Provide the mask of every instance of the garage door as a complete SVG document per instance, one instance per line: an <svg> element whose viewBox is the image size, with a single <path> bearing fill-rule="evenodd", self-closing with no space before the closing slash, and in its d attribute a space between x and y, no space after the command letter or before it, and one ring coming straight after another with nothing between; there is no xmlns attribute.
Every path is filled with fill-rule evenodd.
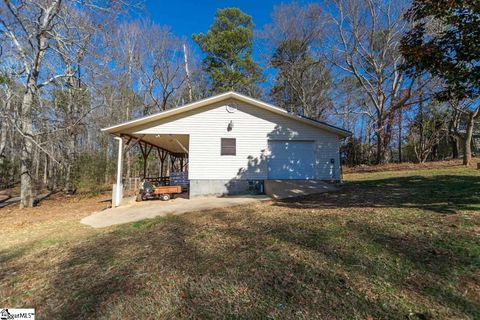
<svg viewBox="0 0 480 320"><path fill-rule="evenodd" d="M315 179L315 166L314 145L314 141L281 141L271 140L268 142L270 154L268 158L268 179Z"/></svg>

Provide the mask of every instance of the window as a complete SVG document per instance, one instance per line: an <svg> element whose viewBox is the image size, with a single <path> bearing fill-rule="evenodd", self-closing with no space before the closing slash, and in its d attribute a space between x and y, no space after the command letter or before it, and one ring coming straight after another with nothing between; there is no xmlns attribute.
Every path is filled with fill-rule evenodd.
<svg viewBox="0 0 480 320"><path fill-rule="evenodd" d="M234 138L221 138L221 155L223 156L227 155L231 155L235 156L236 154L236 139Z"/></svg>

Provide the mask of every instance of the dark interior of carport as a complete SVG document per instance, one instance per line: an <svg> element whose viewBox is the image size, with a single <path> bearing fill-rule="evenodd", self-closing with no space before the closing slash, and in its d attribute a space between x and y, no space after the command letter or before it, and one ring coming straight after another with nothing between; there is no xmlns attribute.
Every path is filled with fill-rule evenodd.
<svg viewBox="0 0 480 320"><path fill-rule="evenodd" d="M124 140L125 144L124 153L128 152L138 146L143 164L138 177L133 177L133 183L136 185L132 188L132 179L124 179L124 186L132 189L135 188L139 180L146 180L159 185L169 185L172 183L178 184L179 181L172 181L180 176L186 176L188 172L189 156L188 158L189 142L189 135L185 134L127 134L123 133L119 136ZM157 168L148 167L148 163L152 164L152 160L159 165ZM184 181L180 181L183 187L188 187ZM186 173L181 175L177 173Z"/></svg>

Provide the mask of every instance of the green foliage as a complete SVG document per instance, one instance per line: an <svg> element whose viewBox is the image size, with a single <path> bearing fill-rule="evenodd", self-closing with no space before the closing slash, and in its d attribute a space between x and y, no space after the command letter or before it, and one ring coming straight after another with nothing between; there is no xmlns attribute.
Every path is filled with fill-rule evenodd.
<svg viewBox="0 0 480 320"><path fill-rule="evenodd" d="M412 134L417 134L421 129L426 139L431 139L432 137L440 135L446 128L445 118L448 117L448 113L446 111L439 109L438 103L432 103L427 105L425 109L417 114L417 117L414 122L410 130Z"/></svg>
<svg viewBox="0 0 480 320"><path fill-rule="evenodd" d="M235 90L243 92L249 92L261 78L261 71L252 58L252 49L253 29L254 25L251 17L245 14L239 8L227 8L217 10L214 22L207 33L194 34L193 39L199 46L202 51L207 54L203 62L205 71L210 77L212 81L212 93L218 93L230 90Z"/></svg>
<svg viewBox="0 0 480 320"><path fill-rule="evenodd" d="M272 67L281 67L287 63L294 63L298 61L310 61L312 60L311 56L308 51L308 47L306 43L300 39L287 39L282 42L278 47L275 52L271 60Z"/></svg>
<svg viewBox="0 0 480 320"><path fill-rule="evenodd" d="M106 171L110 169L110 171L114 169L114 167L109 168L102 154L98 152L87 152L80 155L76 162L74 183L80 192L84 192L93 194L97 194L105 190L105 177ZM113 171L109 173L113 176Z"/></svg>
<svg viewBox="0 0 480 320"><path fill-rule="evenodd" d="M415 163L413 162L418 162L415 152L415 146L413 142L411 141L406 141L406 142L402 144L402 161L406 162L410 162Z"/></svg>
<svg viewBox="0 0 480 320"><path fill-rule="evenodd" d="M341 147L340 151L343 164L350 166L356 166L354 165L364 164L363 161L368 160L364 153L370 146L362 143L360 139L353 137L349 137L346 141Z"/></svg>
<svg viewBox="0 0 480 320"><path fill-rule="evenodd" d="M0 157L0 186L8 184L13 182L18 179L19 173L19 165L18 161L15 160L17 159L10 159L2 157Z"/></svg>
<svg viewBox="0 0 480 320"><path fill-rule="evenodd" d="M10 77L9 77L7 73L1 72L0 73L0 85L3 84L11 85L12 82Z"/></svg>
<svg viewBox="0 0 480 320"><path fill-rule="evenodd" d="M325 92L331 87L331 81L330 76L323 63L313 58L309 51L309 47L307 43L301 39L294 39L283 40L275 51L270 62L271 65L278 70L273 87L272 88L270 94L276 105L293 112L301 114L316 119L324 117L325 107L331 104L328 96Z"/></svg>
<svg viewBox="0 0 480 320"><path fill-rule="evenodd" d="M276 105L284 108L290 111L297 111L295 110L291 110L302 106L301 98L294 89L294 85L290 84L291 75L289 67L295 64L308 64L308 61L312 60L308 53L308 49L304 42L298 39L287 39L280 44L275 51L270 62L273 67L278 69L274 84L271 90L270 94Z"/></svg>
<svg viewBox="0 0 480 320"><path fill-rule="evenodd" d="M462 99L467 98L476 99L480 94L480 2L476 0L414 0L412 6L406 16L413 25L412 29L402 38L401 50L406 60L405 67L412 74L419 73L425 71L444 80L446 85L444 89L438 92L438 96L444 100L454 98Z"/></svg>

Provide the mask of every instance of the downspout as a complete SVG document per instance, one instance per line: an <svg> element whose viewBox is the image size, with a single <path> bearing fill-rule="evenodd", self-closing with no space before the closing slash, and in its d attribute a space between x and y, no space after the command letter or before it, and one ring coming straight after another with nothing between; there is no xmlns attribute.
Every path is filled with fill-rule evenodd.
<svg viewBox="0 0 480 320"><path fill-rule="evenodd" d="M113 138L119 142L118 148L117 169L116 185L114 198L112 203L113 207L117 207L120 205L122 196L122 169L123 159L122 161L123 153L123 139L120 137L115 137Z"/></svg>

